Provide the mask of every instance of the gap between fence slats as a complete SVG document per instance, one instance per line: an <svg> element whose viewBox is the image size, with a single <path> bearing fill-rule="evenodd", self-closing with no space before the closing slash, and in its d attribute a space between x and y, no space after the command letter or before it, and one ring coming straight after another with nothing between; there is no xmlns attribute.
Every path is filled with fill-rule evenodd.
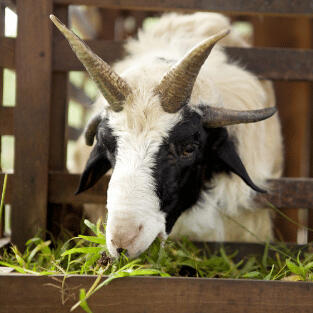
<svg viewBox="0 0 313 313"><path fill-rule="evenodd" d="M182 11L216 11L225 13L240 14L261 14L274 15L313 16L313 11L312 0L295 0L291 1L279 0L274 1L254 0L255 1L247 0L217 1L182 0L118 0L120 1L112 0L54 0L54 4L83 5L95 6L105 8L141 10L154 11Z"/></svg>

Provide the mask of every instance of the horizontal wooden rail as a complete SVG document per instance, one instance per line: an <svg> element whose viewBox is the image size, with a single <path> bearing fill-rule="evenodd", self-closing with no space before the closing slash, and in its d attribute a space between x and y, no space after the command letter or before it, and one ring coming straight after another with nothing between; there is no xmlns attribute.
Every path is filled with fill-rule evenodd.
<svg viewBox="0 0 313 313"><path fill-rule="evenodd" d="M263 205L270 203L274 206L281 209L290 208L302 208L313 209L313 178L280 178L282 179L269 180L270 186L267 194L258 194L257 199ZM71 203L75 204L92 203L104 203L106 198L106 192L110 178L109 175L104 176L93 188L77 196L74 194L79 184L80 175L58 172L50 172L49 177L49 184L48 201L54 203ZM9 175L7 197L7 203L12 199L12 190L11 185L15 175ZM0 175L0 190L1 190L4 173L0 174Z"/></svg>
<svg viewBox="0 0 313 313"><path fill-rule="evenodd" d="M12 107L0 107L0 135L13 135L14 131L14 118L13 120L14 108Z"/></svg>
<svg viewBox="0 0 313 313"><path fill-rule="evenodd" d="M275 80L298 80L313 81L313 50L290 49L274 48L236 48L230 47L225 49L230 58L239 62L252 72L263 78ZM53 69L56 71L82 71L83 67L71 50L67 42L64 40L54 42L53 61ZM123 46L123 42L95 40L86 41L96 53L109 63L116 61L122 58L124 53ZM0 66L5 67L14 68L15 64L14 55L15 40L11 38L2 38L0 40Z"/></svg>
<svg viewBox="0 0 313 313"><path fill-rule="evenodd" d="M12 69L15 68L15 45L16 41L14 38L4 37L0 37L0 67L8 68Z"/></svg>
<svg viewBox="0 0 313 313"><path fill-rule="evenodd" d="M83 131L83 129L81 129L69 126L68 131L68 139L71 140L77 140L82 133Z"/></svg>
<svg viewBox="0 0 313 313"><path fill-rule="evenodd" d="M0 135L14 135L14 107L1 107L0 105ZM83 130L81 129L69 126L69 139L73 140L77 140Z"/></svg>
<svg viewBox="0 0 313 313"><path fill-rule="evenodd" d="M278 48L226 48L227 53L231 59L238 61L252 72L264 78L276 80L306 80L313 81L313 50L282 49ZM59 71L83 70L83 67L64 40L55 44L53 56L53 69ZM87 42L96 53L109 63L116 61L123 56L123 42L93 40Z"/></svg>
<svg viewBox="0 0 313 313"><path fill-rule="evenodd" d="M2 5L9 8L13 11L16 12L16 0L0 0L0 5Z"/></svg>
<svg viewBox="0 0 313 313"><path fill-rule="evenodd" d="M215 313L219 312L246 313L301 313L311 313L313 305L313 282L295 282L248 280L198 278L170 277L128 277L115 280L95 293L88 301L91 310L95 313L105 312L110 313L124 312L133 313L143 312L150 313L188 313L192 312ZM2 275L0 282L0 312L30 312L34 313L49 312L67 313L77 300L80 287L88 290L98 276L88 275L71 275L64 280L64 276L58 275L53 277L15 274ZM62 305L62 295L65 295L66 302ZM76 312L84 312L79 307Z"/></svg>
<svg viewBox="0 0 313 313"><path fill-rule="evenodd" d="M241 0L223 1L219 0L215 1L201 0L149 0L80 0L54 0L54 4L83 5L95 6L105 8L141 10L154 11L176 11L180 10L189 11L216 11L225 13L240 14L263 14L272 15L313 16L313 11L312 0L252 0Z"/></svg>

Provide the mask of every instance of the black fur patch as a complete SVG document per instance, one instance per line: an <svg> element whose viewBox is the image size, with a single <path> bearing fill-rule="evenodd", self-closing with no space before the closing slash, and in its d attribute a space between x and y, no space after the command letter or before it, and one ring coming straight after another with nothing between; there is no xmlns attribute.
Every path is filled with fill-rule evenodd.
<svg viewBox="0 0 313 313"><path fill-rule="evenodd" d="M78 194L92 187L115 163L115 157L117 144L116 139L112 134L112 130L108 127L107 120L103 119L99 124L96 134L97 141L91 153L81 177L79 186L75 194Z"/></svg>
<svg viewBox="0 0 313 313"><path fill-rule="evenodd" d="M196 202L201 201L200 194L204 187L204 180L210 181L215 173L219 173L223 172L231 174L233 172L243 178L247 184L258 191L261 191L253 183L249 177L236 151L234 142L229 139L226 128L204 128L202 124L201 116L185 106L182 121L174 127L169 136L163 143L156 157L156 163L153 174L156 182L157 193L161 204L161 210L166 213L166 232L169 233L180 215L195 204Z"/></svg>

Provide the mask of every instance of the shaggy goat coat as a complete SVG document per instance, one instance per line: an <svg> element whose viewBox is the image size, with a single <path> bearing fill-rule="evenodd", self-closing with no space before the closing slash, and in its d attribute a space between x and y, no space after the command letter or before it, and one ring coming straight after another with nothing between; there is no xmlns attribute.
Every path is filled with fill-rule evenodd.
<svg viewBox="0 0 313 313"><path fill-rule="evenodd" d="M166 118L159 105L154 103L149 93L159 82L174 62L182 58L188 50L203 40L220 31L231 27L227 18L219 14L211 13L198 13L190 15L172 14L163 15L160 20L147 30L143 30L138 33L138 39L130 39L125 46L128 55L125 59L115 64L115 69L130 85L136 96L136 102L125 107L132 119L120 115L110 121L112 127L119 130L119 135L126 140L141 140L124 134L130 126L138 134L157 128L166 136L169 130L180 118L178 113ZM256 193L237 176L233 174L220 173L214 175L210 182L203 182L204 187L198 202L179 217L170 234L173 237L187 236L193 240L204 241L250 241L265 240L272 237L271 210L259 207L253 200ZM248 45L243 38L233 28L231 33L214 47L199 73L188 105L196 110L199 104L241 110L258 109L275 106L275 99L271 83L259 80L239 63L229 59L223 50L223 46L247 47ZM282 172L282 139L278 114L267 120L256 123L235 125L226 127L229 135L236 144L237 151L250 176L257 186L267 189L266 180L279 177ZM90 151L80 138L75 154L72 171L82 171ZM86 211L92 216L105 214L104 206L94 205L86 205ZM101 110L101 106L107 106L106 101L101 96L96 103L95 110ZM124 168L114 169L123 171L132 160L126 159ZM112 184L123 184L120 181ZM129 125L124 127L123 123Z"/></svg>

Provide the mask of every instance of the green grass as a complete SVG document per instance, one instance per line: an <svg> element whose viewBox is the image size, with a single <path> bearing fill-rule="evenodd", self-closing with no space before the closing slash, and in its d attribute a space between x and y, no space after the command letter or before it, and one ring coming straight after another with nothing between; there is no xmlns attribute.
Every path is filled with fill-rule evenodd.
<svg viewBox="0 0 313 313"><path fill-rule="evenodd" d="M107 256L106 241L104 229L105 225L100 221L95 225L85 219L82 229L83 234L73 238L68 233L67 240L53 239L44 241L40 236L30 239L26 245L26 249L23 254L14 246L2 251L0 258L0 266L10 267L16 271L24 274L45 275L62 274L66 276L73 274L93 274L99 276L89 291L80 290L80 300L72 309L80 305L84 308L86 312L91 312L86 301L94 293L114 279L129 276L150 276L154 275L171 277L182 276L247 279L313 281L313 253L303 252L293 252L284 246L278 247L273 247L269 244L265 244L264 253L260 256L250 256L235 262L236 252L229 254L222 248L216 252L210 252L208 248L202 250L186 238L178 241L167 240L164 244L157 238L147 251L134 260L130 260L124 254L118 259L112 259ZM270 257L269 251L274 249Z"/></svg>

